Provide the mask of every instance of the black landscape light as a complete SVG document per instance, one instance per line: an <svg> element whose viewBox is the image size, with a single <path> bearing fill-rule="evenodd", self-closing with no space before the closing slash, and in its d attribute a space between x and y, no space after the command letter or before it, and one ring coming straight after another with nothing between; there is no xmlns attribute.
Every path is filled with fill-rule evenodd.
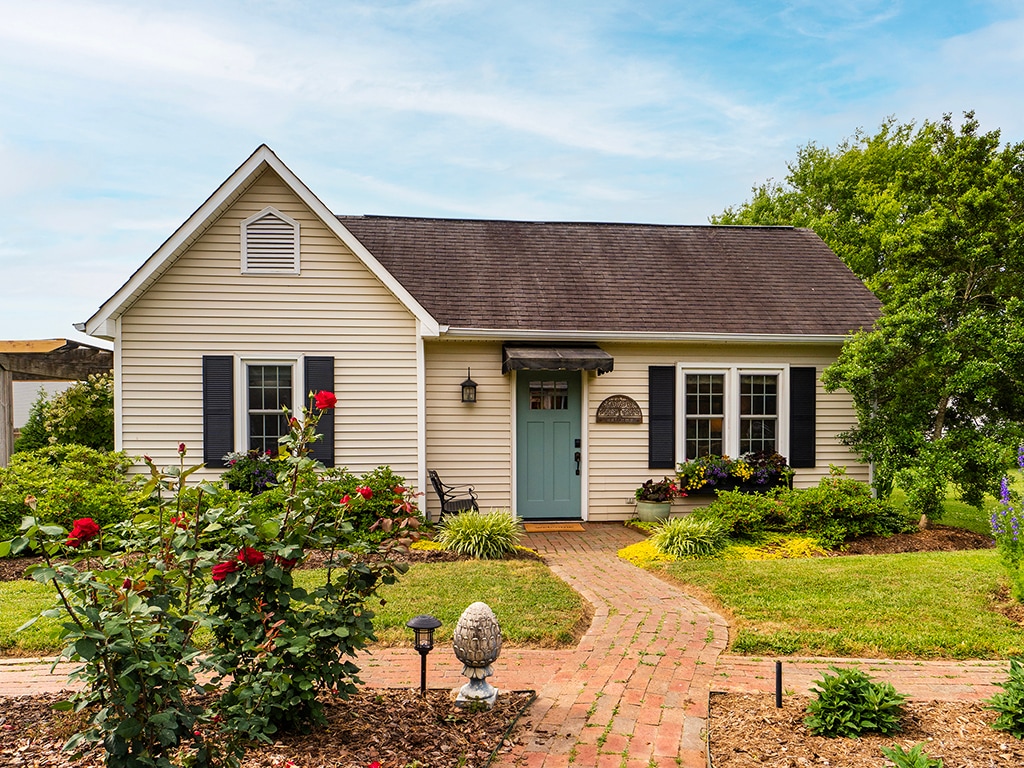
<svg viewBox="0 0 1024 768"><path fill-rule="evenodd" d="M433 637L435 629L443 625L441 621L430 615L419 615L407 621L406 626L414 630L414 648L421 654L421 682L420 687L421 695L425 694L426 688L426 656L433 648Z"/></svg>
<svg viewBox="0 0 1024 768"><path fill-rule="evenodd" d="M470 378L471 369L467 367L467 379L461 383L461 399L463 403L475 403L477 400L477 384Z"/></svg>

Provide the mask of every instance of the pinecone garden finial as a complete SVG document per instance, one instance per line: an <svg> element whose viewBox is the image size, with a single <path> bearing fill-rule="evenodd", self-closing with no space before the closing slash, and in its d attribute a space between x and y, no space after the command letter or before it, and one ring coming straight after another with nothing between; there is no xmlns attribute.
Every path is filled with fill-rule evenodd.
<svg viewBox="0 0 1024 768"><path fill-rule="evenodd" d="M456 700L456 705L466 707L482 704L492 707L499 692L485 680L494 673L492 665L499 655L502 642L500 626L491 608L483 602L474 602L464 611L455 627L453 641L455 655L465 665L461 673L470 679L460 690Z"/></svg>

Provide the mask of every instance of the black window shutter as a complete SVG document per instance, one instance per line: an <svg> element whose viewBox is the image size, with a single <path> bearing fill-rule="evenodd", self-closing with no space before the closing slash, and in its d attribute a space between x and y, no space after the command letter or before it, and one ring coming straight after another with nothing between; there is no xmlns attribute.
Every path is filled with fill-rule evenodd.
<svg viewBox="0 0 1024 768"><path fill-rule="evenodd" d="M790 448L789 465L795 468L812 468L816 466L816 369L812 367L792 367L790 371Z"/></svg>
<svg viewBox="0 0 1024 768"><path fill-rule="evenodd" d="M223 468L227 466L223 456L234 451L234 404L233 379L234 361L231 355L225 356L203 356L202 363L203 409L203 449L205 466L212 468Z"/></svg>
<svg viewBox="0 0 1024 768"><path fill-rule="evenodd" d="M334 376L334 358L329 356L304 357L304 378L305 390L303 394L307 407L309 407L308 392L328 391L333 393L335 389ZM328 409L322 413L317 430L323 437L312 444L312 456L326 467L334 467L335 409Z"/></svg>
<svg viewBox="0 0 1024 768"><path fill-rule="evenodd" d="M648 415L649 437L649 468L666 469L675 469L675 423L676 401L675 386L676 366L649 366L649 396Z"/></svg>

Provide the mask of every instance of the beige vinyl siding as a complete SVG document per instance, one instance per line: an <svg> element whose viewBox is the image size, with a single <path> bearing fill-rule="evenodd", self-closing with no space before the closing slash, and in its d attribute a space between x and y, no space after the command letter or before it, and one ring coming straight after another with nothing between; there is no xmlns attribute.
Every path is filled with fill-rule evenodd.
<svg viewBox="0 0 1024 768"><path fill-rule="evenodd" d="M818 375L816 427L817 441L816 468L798 470L795 480L797 488L812 485L828 472L829 463L846 466L851 477L867 481L868 470L847 447L838 444L834 436L857 423L849 396L840 392L826 395L820 383L821 371L834 360L839 348L822 345L771 346L742 344L703 345L621 344L602 343L601 347L615 358L615 369L611 373L590 379L587 412L589 427L589 520L619 520L632 515L632 505L625 502L645 479L671 474L669 470L648 469L648 367L652 365L675 365L682 362L686 367L720 364L726 365L769 364L816 367ZM596 411L602 400L614 394L625 394L636 400L644 414L644 424L596 424ZM676 501L675 510L684 511L709 502L707 498Z"/></svg>
<svg viewBox="0 0 1024 768"><path fill-rule="evenodd" d="M820 382L821 371L833 361L839 346L797 345L770 347L746 344L600 343L601 347L616 359L613 372L600 376L584 372L585 384L587 496L584 515L590 521L623 520L633 515L632 491L645 480L672 472L648 469L648 369L649 365L756 364L814 366L818 373L817 416L817 468L797 471L796 486L807 487L828 473L828 463L846 466L851 477L867 481L868 470L848 448L837 443L835 436L857 422L849 397L844 393L825 394ZM472 483L479 493L481 509L510 506L512 491L512 375L501 375L501 343L436 341L426 344L427 392L427 467L437 470L447 483ZM645 420L642 424L596 424L596 409L605 398L619 394L627 395L638 402ZM459 383L465 378L467 365L472 367L472 377L478 384L478 403L470 405L459 402ZM708 503L705 497L677 502L677 512ZM439 504L428 488L428 507L436 519Z"/></svg>
<svg viewBox="0 0 1024 768"><path fill-rule="evenodd" d="M482 510L511 507L512 435L512 400L511 377L501 374L501 344L496 342L483 343L433 341L425 345L426 375L426 446L427 468L436 470L446 484L473 484ZM478 401L472 404L462 403L460 384L467 376L467 368L471 368L472 379L478 384ZM426 490L427 508L435 521L440 509L437 497L428 483Z"/></svg>
<svg viewBox="0 0 1024 768"><path fill-rule="evenodd" d="M417 486L417 344L415 319L273 172L268 171L253 183L213 225L192 244L120 319L120 348L123 367L121 396L123 448L131 454L149 453L159 464L175 461L178 442L189 445L189 461L202 461L202 355L219 354L287 359L299 355L329 355L335 358L335 388L337 396L335 462L359 473L385 463ZM300 222L300 275L241 274L240 222L270 205Z"/></svg>

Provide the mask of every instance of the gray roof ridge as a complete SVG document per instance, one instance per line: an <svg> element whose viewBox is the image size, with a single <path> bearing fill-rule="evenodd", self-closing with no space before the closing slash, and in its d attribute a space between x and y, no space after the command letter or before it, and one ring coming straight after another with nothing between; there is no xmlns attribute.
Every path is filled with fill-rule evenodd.
<svg viewBox="0 0 1024 768"><path fill-rule="evenodd" d="M710 229L734 229L751 230L756 229L779 230L804 230L808 228L789 225L753 225L700 223L702 224L677 224L634 222L538 220L478 218L466 217L419 216L378 214L334 214L339 220L352 219L376 219L380 220L429 221L457 223L482 223L540 225L594 227L624 227Z"/></svg>

